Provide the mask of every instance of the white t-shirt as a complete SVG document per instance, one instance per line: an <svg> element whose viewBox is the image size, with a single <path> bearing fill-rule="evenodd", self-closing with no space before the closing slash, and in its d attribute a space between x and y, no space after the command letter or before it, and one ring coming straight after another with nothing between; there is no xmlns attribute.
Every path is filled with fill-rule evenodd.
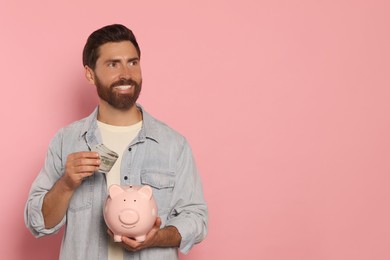
<svg viewBox="0 0 390 260"><path fill-rule="evenodd" d="M119 156L117 160L110 171L106 174L107 184L107 188L113 184L120 184L120 175L121 161L123 153L127 147L133 140L138 134L141 129L142 125L142 121L130 126L114 126L110 125L97 121L97 123L101 133L103 144L111 150L115 151ZM108 254L108 260L123 260L123 250L121 246L114 242L113 243L112 238L109 243Z"/></svg>

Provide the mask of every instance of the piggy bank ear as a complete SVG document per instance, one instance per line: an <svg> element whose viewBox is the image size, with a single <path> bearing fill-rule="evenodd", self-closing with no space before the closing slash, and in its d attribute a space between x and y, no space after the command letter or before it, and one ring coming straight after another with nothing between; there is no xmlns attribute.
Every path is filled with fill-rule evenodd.
<svg viewBox="0 0 390 260"><path fill-rule="evenodd" d="M138 190L138 194L139 193L144 197L147 199L151 199L152 195L152 188L150 186L146 185L143 186Z"/></svg>
<svg viewBox="0 0 390 260"><path fill-rule="evenodd" d="M113 198L119 194L124 192L124 190L118 185L114 184L110 186L109 189L109 195L112 199Z"/></svg>

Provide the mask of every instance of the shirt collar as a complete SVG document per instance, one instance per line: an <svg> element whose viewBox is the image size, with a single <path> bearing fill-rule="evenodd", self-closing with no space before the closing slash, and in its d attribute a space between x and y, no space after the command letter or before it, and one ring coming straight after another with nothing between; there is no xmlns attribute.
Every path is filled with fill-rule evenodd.
<svg viewBox="0 0 390 260"><path fill-rule="evenodd" d="M146 139L151 139L158 143L159 137L159 131L157 125L157 120L144 110L142 106L138 104L136 104L137 108L141 111L143 118L143 120L142 127L138 136L138 142L142 142ZM89 133L94 133L97 128L97 121L98 107L96 107L92 113L85 119L84 124L80 133L80 137L82 137L88 134Z"/></svg>

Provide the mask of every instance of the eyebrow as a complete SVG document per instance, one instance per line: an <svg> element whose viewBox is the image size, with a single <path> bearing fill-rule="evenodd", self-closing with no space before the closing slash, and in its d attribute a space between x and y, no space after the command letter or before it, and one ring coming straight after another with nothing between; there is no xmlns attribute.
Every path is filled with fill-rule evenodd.
<svg viewBox="0 0 390 260"><path fill-rule="evenodd" d="M113 63L118 63L122 60L120 59L109 59L104 62L105 63L110 63L115 62ZM139 59L138 57L135 57L127 59L127 62L138 61Z"/></svg>

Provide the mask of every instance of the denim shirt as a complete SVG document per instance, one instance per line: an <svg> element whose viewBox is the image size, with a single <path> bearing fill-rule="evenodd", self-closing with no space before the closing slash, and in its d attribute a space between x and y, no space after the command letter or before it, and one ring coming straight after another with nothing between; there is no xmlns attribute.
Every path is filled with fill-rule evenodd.
<svg viewBox="0 0 390 260"><path fill-rule="evenodd" d="M187 253L193 245L203 240L207 234L208 211L203 195L201 181L197 171L190 147L185 138L163 123L157 120L139 107L143 115L143 125L138 135L128 146L123 155L120 172L121 178L121 185L150 185L153 189L153 195L157 203L159 215L162 221L161 227L170 226L176 226L182 238L179 250L183 253ZM66 215L58 225L49 229L45 229L43 216L41 210L45 194L52 188L54 184L64 173L67 156L72 153L80 151L90 151L93 146L101 142L101 137L97 124L97 115L98 107L91 115L59 130L51 142L49 147L44 165L39 174L33 182L25 209L25 223L35 237L40 237L58 232L64 226L65 230L61 246L60 259L74 260L79 259L107 260L108 242L110 238L107 234L107 229L103 217L103 208L107 195L106 178L104 174L97 172L84 180L74 193L70 201ZM141 260L146 259L178 259L178 248L150 248L134 253L124 251L124 260L137 259Z"/></svg>

